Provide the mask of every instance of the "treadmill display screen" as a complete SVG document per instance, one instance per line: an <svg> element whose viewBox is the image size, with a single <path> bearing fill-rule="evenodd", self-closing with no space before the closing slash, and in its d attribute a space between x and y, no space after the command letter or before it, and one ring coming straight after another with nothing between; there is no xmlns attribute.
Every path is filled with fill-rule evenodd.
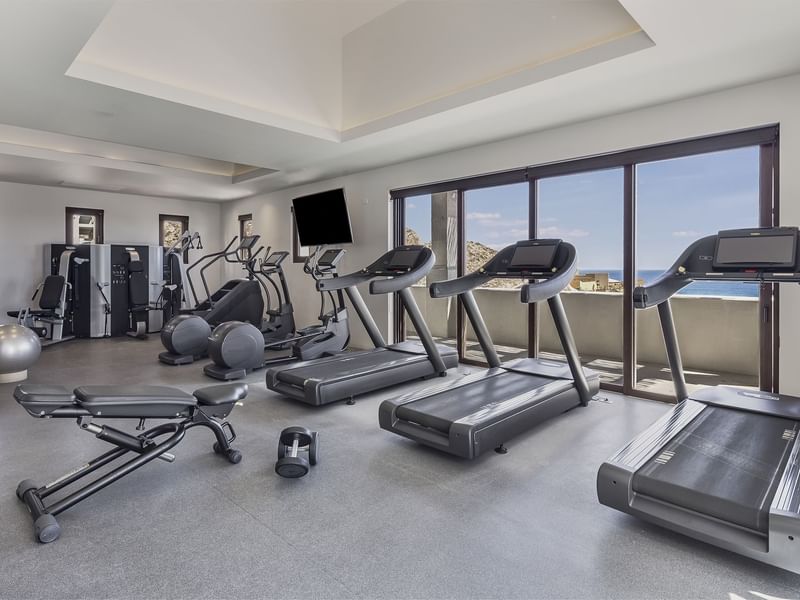
<svg viewBox="0 0 800 600"><path fill-rule="evenodd" d="M784 266L789 267L795 265L796 235L750 235L738 237L719 237L714 260L714 266L722 267L747 266Z"/></svg>
<svg viewBox="0 0 800 600"><path fill-rule="evenodd" d="M336 258L342 251L339 249L329 249L324 252L318 260L318 264L324 266L330 266Z"/></svg>
<svg viewBox="0 0 800 600"><path fill-rule="evenodd" d="M411 269L416 263L420 253L416 250L398 250L393 253L388 262L386 268L391 271L395 271L399 270L406 271Z"/></svg>
<svg viewBox="0 0 800 600"><path fill-rule="evenodd" d="M515 250L508 268L518 270L546 270L551 269L557 245L553 244L546 245L518 246Z"/></svg>

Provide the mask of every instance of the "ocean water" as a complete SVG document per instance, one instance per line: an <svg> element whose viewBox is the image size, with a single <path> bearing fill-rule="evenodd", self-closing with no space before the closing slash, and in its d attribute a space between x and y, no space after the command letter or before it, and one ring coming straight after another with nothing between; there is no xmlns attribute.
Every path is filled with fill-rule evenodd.
<svg viewBox="0 0 800 600"><path fill-rule="evenodd" d="M709 296L748 297L757 298L759 293L759 285L752 283L742 283L699 281L692 283L680 291L677 295L702 296ZM646 285L659 277L664 272L661 270L640 270L637 275L637 279L643 279ZM607 272L611 279L622 281L623 273L621 269L585 269L580 272Z"/></svg>

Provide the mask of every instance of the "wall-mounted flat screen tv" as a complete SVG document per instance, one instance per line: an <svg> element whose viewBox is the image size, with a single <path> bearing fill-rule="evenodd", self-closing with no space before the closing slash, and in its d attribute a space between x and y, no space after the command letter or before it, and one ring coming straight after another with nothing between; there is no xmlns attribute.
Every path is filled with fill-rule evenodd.
<svg viewBox="0 0 800 600"><path fill-rule="evenodd" d="M292 201L300 246L336 245L352 243L353 240L344 189L340 188L296 198Z"/></svg>

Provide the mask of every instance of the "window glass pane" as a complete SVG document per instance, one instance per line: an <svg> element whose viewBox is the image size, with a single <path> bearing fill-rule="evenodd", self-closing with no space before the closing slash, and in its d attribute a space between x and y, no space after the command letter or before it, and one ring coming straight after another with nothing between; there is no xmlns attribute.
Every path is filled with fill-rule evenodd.
<svg viewBox="0 0 800 600"><path fill-rule="evenodd" d="M242 222L242 232L244 237L250 237L254 235L253 219L247 219Z"/></svg>
<svg viewBox="0 0 800 600"><path fill-rule="evenodd" d="M466 264L465 273L476 271L504 247L529 237L529 195L527 183L509 185L466 191L464 196L465 208ZM521 279L495 279L473 292L501 361L528 356L528 306L520 302ZM483 362L485 359L471 326L467 323L465 358Z"/></svg>
<svg viewBox="0 0 800 600"><path fill-rule="evenodd" d="M428 276L412 287L412 293L432 334L438 343L456 347L456 310L457 304L455 299L431 299L427 286L432 282L454 278L457 274L457 192L447 192L438 194L409 197L405 199L405 222L404 243L410 245L423 245L432 248L436 256L436 263ZM406 339L414 340L419 339L406 313L405 318Z"/></svg>
<svg viewBox="0 0 800 600"><path fill-rule="evenodd" d="M685 248L696 239L723 229L757 227L759 222L759 147L750 147L637 165L636 173L637 197L637 284L651 282L674 263ZM743 283L695 282L679 292L671 301L689 391L703 386L726 384L758 387L759 354L758 285ZM637 388L671 396L674 392L656 309L637 311Z"/></svg>
<svg viewBox="0 0 800 600"><path fill-rule="evenodd" d="M623 339L623 283L624 169L618 168L542 179L538 181L538 237L561 239L575 246L578 254L578 273L573 280L571 288L561 295L564 306L583 365L597 371L604 383L622 384ZM565 360L564 354L547 305L542 303L539 310L539 347L541 356Z"/></svg>

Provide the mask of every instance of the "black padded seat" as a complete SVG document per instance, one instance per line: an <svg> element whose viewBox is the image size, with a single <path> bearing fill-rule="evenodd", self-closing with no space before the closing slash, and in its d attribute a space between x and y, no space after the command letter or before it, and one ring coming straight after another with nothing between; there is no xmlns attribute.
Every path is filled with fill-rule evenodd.
<svg viewBox="0 0 800 600"><path fill-rule="evenodd" d="M234 384L227 384L204 387L193 392L194 396L200 405L207 406L219 406L234 403L243 399L247 396L248 390L248 385L243 383L238 383Z"/></svg>
<svg viewBox="0 0 800 600"><path fill-rule="evenodd" d="M44 280L39 301L39 305L41 309L52 311L58 307L60 303L63 290L66 282L64 277L60 275L49 275Z"/></svg>
<svg viewBox="0 0 800 600"><path fill-rule="evenodd" d="M163 386L133 385L114 386L108 385L92 385L77 387L74 392L79 405L87 410L93 415L99 417L130 418L172 418L189 416L193 408L197 406L197 400L192 395L177 389Z"/></svg>
<svg viewBox="0 0 800 600"><path fill-rule="evenodd" d="M60 409L76 409L75 398L71 390L63 386L40 384L21 384L16 387L13 394L16 401L25 408L28 413L35 417L42 417L50 415Z"/></svg>
<svg viewBox="0 0 800 600"><path fill-rule="evenodd" d="M57 318L60 316L53 311L47 310L30 310L26 314L30 316L49 318ZM23 311L8 311L7 315L11 317L18 318Z"/></svg>

